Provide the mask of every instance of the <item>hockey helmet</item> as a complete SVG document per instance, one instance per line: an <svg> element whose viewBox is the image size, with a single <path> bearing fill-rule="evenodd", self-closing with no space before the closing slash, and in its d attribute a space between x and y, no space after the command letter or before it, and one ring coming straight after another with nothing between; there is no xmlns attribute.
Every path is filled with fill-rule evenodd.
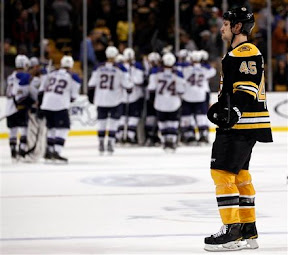
<svg viewBox="0 0 288 255"><path fill-rule="evenodd" d="M61 67L64 68L72 68L74 64L74 61L72 57L70 56L64 55L61 60L60 63Z"/></svg>
<svg viewBox="0 0 288 255"><path fill-rule="evenodd" d="M135 51L131 48L126 48L123 52L123 53L125 60L129 61L130 60L134 60L135 56Z"/></svg>
<svg viewBox="0 0 288 255"><path fill-rule="evenodd" d="M207 61L209 58L209 53L208 52L204 50L200 50L201 56L202 56L201 60Z"/></svg>
<svg viewBox="0 0 288 255"><path fill-rule="evenodd" d="M119 53L117 48L114 46L108 46L105 51L106 58L115 58L118 54Z"/></svg>
<svg viewBox="0 0 288 255"><path fill-rule="evenodd" d="M161 58L159 53L155 52L152 52L148 54L148 61L151 62L156 62L160 61Z"/></svg>
<svg viewBox="0 0 288 255"><path fill-rule="evenodd" d="M16 56L15 61L15 67L18 68L28 69L30 65L30 62L28 57L24 55L20 54Z"/></svg>
<svg viewBox="0 0 288 255"><path fill-rule="evenodd" d="M32 67L37 66L41 63L39 63L39 59L36 57L31 57L30 60L30 66Z"/></svg>
<svg viewBox="0 0 288 255"><path fill-rule="evenodd" d="M122 54L118 54L115 59L115 62L118 63L124 62L124 56Z"/></svg>
<svg viewBox="0 0 288 255"><path fill-rule="evenodd" d="M188 54L188 50L186 49L182 49L178 52L177 57L182 58L186 58Z"/></svg>
<svg viewBox="0 0 288 255"><path fill-rule="evenodd" d="M248 11L246 7L237 7L237 8L229 10L223 14L223 19L225 20L229 20L231 28L235 26L238 23L242 23L241 33L248 35L250 34L255 24L255 21L253 13Z"/></svg>
<svg viewBox="0 0 288 255"><path fill-rule="evenodd" d="M194 63L195 62L201 62L202 58L202 53L199 51L193 51L191 55L191 57Z"/></svg>
<svg viewBox="0 0 288 255"><path fill-rule="evenodd" d="M165 53L162 58L162 59L164 66L172 67L175 63L176 61L176 57L171 53Z"/></svg>

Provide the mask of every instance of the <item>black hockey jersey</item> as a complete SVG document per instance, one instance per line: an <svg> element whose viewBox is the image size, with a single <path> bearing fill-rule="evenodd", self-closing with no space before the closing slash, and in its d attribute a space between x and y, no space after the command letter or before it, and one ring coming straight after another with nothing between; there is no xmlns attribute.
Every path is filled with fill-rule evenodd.
<svg viewBox="0 0 288 255"><path fill-rule="evenodd" d="M222 74L218 98L219 103L222 107L226 107L231 103L226 101L228 97L232 104L238 99L239 103L239 96L244 93L244 95L249 95L249 101L241 111L242 111L241 119L232 128L236 132L245 134L255 138L257 141L264 142L272 142L272 136L269 115L267 108L264 73L264 63L262 54L255 45L247 42L243 42L233 49L229 50L222 60Z"/></svg>

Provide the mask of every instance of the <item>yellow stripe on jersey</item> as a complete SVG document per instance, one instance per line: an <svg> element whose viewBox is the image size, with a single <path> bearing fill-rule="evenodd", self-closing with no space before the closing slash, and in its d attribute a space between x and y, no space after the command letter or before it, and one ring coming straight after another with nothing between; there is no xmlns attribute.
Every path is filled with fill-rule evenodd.
<svg viewBox="0 0 288 255"><path fill-rule="evenodd" d="M236 93L234 92L239 91L247 93L253 96L255 100L257 97L257 93L255 93L255 92L243 89L233 89L233 93Z"/></svg>
<svg viewBox="0 0 288 255"><path fill-rule="evenodd" d="M271 127L270 123L256 123L254 124L236 124L231 128L236 129L256 129L267 128L271 128Z"/></svg>
<svg viewBox="0 0 288 255"><path fill-rule="evenodd" d="M269 112L267 111L263 111L265 112L243 112L242 114L242 118L245 117L265 117L269 116Z"/></svg>
<svg viewBox="0 0 288 255"><path fill-rule="evenodd" d="M240 91L245 92L253 96L255 100L257 97L258 89L258 85L256 83L249 81L238 81L240 82L235 82L233 85L233 93L237 92L235 91Z"/></svg>
<svg viewBox="0 0 288 255"><path fill-rule="evenodd" d="M230 56L235 57L249 57L254 56L261 55L261 54L257 47L254 45L250 43L244 43L246 44L242 44L234 49L230 52L229 53Z"/></svg>
<svg viewBox="0 0 288 255"><path fill-rule="evenodd" d="M234 89L241 85L249 85L255 87L258 91L258 85L256 83L249 81L241 81L233 83L233 87Z"/></svg>

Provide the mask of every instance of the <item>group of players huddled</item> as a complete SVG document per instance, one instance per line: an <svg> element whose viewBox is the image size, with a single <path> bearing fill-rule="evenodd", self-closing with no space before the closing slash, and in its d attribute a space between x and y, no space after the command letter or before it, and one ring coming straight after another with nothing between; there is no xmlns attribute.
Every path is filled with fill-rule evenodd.
<svg viewBox="0 0 288 255"><path fill-rule="evenodd" d="M190 145L208 143L208 120L206 116L209 105L209 96L210 92L209 79L216 75L216 69L208 64L208 53L204 50L189 52L184 49L179 51L176 56L169 52L162 55L153 52L144 57L142 63L135 60L135 51L131 48L126 48L121 55L115 46L108 46L105 52L107 61L98 65L92 73L88 83L88 97L90 102L97 107L97 128L99 140L99 151L102 155L106 150L110 154L114 152L115 143L139 144L139 136L137 132L140 119L144 119L145 126L144 145L153 146L162 144L163 148L174 151L179 143ZM39 120L43 120L47 129L45 134L46 145L42 155L47 160L62 162L69 161L61 153L70 128L69 109L70 105L79 95L81 80L72 70L74 63L72 56L63 56L60 62L60 68L52 70L51 65L41 67L38 59L34 57L29 59L24 55L18 55L15 60L15 70L7 79L7 99L6 114L12 160L21 159L25 161L34 150L37 142L31 146L27 138L29 118L34 115ZM20 141L17 143L18 131L20 135ZM195 127L199 131L196 136Z"/></svg>

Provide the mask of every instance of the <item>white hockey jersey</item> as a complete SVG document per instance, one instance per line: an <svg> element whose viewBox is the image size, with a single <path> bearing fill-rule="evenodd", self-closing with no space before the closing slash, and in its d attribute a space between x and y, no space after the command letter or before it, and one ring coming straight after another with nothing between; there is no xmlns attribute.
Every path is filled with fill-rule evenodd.
<svg viewBox="0 0 288 255"><path fill-rule="evenodd" d="M183 74L186 81L185 88L185 92L182 97L186 102L204 102L206 99L206 93L210 91L209 83L209 79L216 75L216 69L212 67L209 67L203 66L199 63L195 63L197 64L186 66L183 70Z"/></svg>
<svg viewBox="0 0 288 255"><path fill-rule="evenodd" d="M122 65L117 65L110 62L107 62L99 66L94 70L88 83L89 88L95 87L95 91L94 96L93 103L98 106L103 107L114 107L122 103L123 95L125 89L132 89L133 85L129 78L129 75L126 68Z"/></svg>
<svg viewBox="0 0 288 255"><path fill-rule="evenodd" d="M135 63L131 65L128 63L124 63L125 68L127 69L131 80L133 84L133 88L132 93L128 94L130 95L128 96L126 91L124 91L123 98L123 102L126 103L133 103L137 101L139 99L143 97L144 97L144 90L143 86L144 80L144 71L143 67L140 63L136 62Z"/></svg>
<svg viewBox="0 0 288 255"><path fill-rule="evenodd" d="M15 104L14 101L13 89L15 85L14 83L17 81L16 74L17 72L15 71L7 77L7 81L6 96L6 116L10 116L17 112L17 109Z"/></svg>
<svg viewBox="0 0 288 255"><path fill-rule="evenodd" d="M12 95L11 93L13 99L16 104L20 104L26 99L30 96L30 88L29 88L31 76L29 73L20 71L21 72L15 72L14 76L13 77L10 81L13 85L12 91ZM6 108L6 116L9 116L13 114L19 110L21 110L21 109L17 109L15 103L13 107L11 100L10 102L10 106ZM26 107L22 105L22 109ZM15 110L16 107L16 111Z"/></svg>
<svg viewBox="0 0 288 255"><path fill-rule="evenodd" d="M76 99L79 94L80 84L80 80L77 74L71 73L65 69L61 68L61 69L53 71L47 75L47 79L43 79L43 81L40 86L40 91L44 91L42 103L40 108L44 110L57 111L68 109L70 105L71 99Z"/></svg>
<svg viewBox="0 0 288 255"><path fill-rule="evenodd" d="M148 91L155 91L154 108L159 111L164 112L173 112L179 109L181 105L181 94L183 94L185 89L184 85L185 81L181 72L175 70L163 68L159 69L155 68L151 73L149 78Z"/></svg>

